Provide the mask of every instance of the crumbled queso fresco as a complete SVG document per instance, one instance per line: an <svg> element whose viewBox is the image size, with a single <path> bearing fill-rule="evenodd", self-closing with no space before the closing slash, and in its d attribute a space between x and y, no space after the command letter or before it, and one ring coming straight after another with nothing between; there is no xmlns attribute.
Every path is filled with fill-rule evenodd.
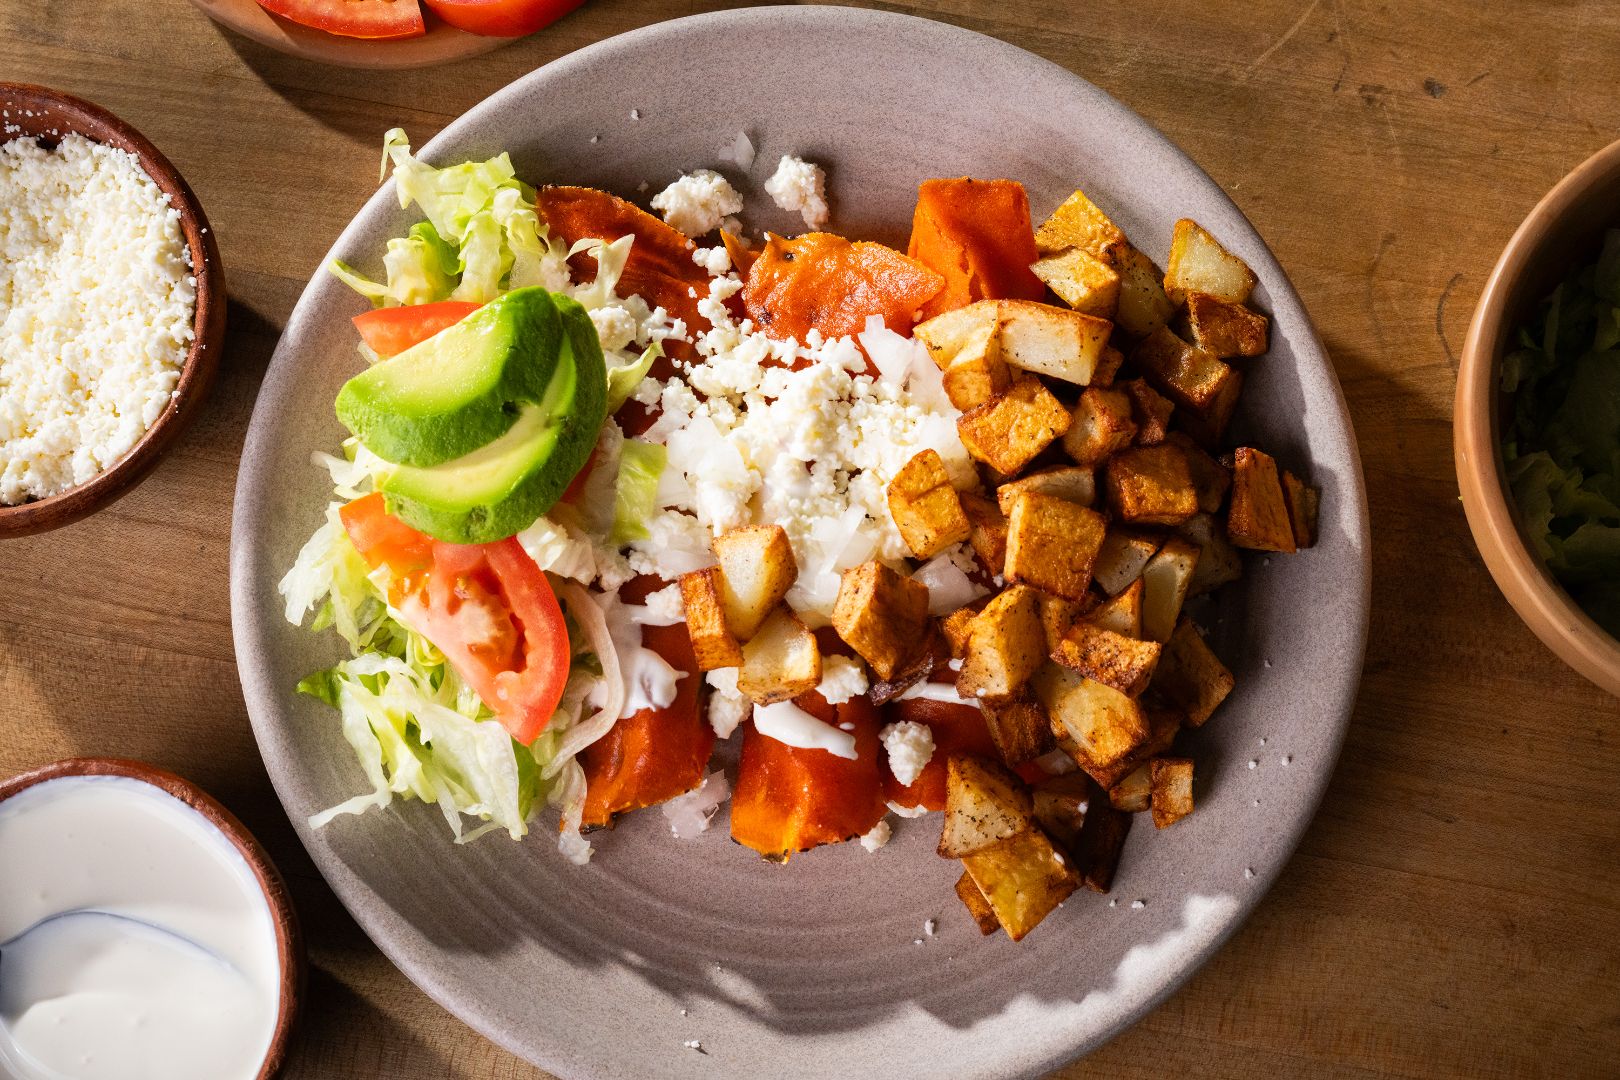
<svg viewBox="0 0 1620 1080"><path fill-rule="evenodd" d="M0 503L14 504L58 494L93 478L127 452L154 423L172 397L193 332L195 282L177 211L131 154L70 134L50 151L28 138L0 144Z"/></svg>

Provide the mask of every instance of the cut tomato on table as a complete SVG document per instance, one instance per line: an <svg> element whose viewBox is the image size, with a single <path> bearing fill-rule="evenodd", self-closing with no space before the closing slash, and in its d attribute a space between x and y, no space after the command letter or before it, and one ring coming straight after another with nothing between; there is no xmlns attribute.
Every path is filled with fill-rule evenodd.
<svg viewBox="0 0 1620 1080"><path fill-rule="evenodd" d="M570 665L571 649L562 611L543 573L514 538L476 546L437 542L387 514L382 495L372 493L344 506L339 516L357 551L371 567L386 566L395 580L389 594L411 628L431 642L519 742L528 745L541 732L560 702Z"/></svg>
<svg viewBox="0 0 1620 1080"><path fill-rule="evenodd" d="M750 269L742 297L747 314L769 335L780 340L795 339L802 343L812 328L828 338L862 333L870 316L879 315L890 330L908 336L914 324L916 312L944 287L944 278L934 270L882 244L865 241L854 242L830 233L809 233L790 240L771 234Z"/></svg>
<svg viewBox="0 0 1620 1080"><path fill-rule="evenodd" d="M921 184L907 254L942 274L946 285L922 307L923 317L931 317L983 299L1043 300L1047 288L1029 267L1038 259L1026 191L1016 180L932 179Z"/></svg>
<svg viewBox="0 0 1620 1080"><path fill-rule="evenodd" d="M533 33L580 6L584 0L423 0L427 7L446 23L459 29L480 35L503 37L518 37Z"/></svg>
<svg viewBox="0 0 1620 1080"><path fill-rule="evenodd" d="M425 31L425 23L417 0L257 0L260 6L273 14L304 26L341 36L365 39L403 39L422 35Z"/></svg>
<svg viewBox="0 0 1620 1080"><path fill-rule="evenodd" d="M380 308L355 316L352 320L365 344L380 358L386 359L399 354L459 322L482 305L466 301L442 301L437 303Z"/></svg>

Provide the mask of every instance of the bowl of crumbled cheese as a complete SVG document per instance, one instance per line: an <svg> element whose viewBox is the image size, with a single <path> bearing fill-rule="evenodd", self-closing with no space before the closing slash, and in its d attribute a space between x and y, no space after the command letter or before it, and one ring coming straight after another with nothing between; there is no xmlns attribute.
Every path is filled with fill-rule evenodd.
<svg viewBox="0 0 1620 1080"><path fill-rule="evenodd" d="M172 165L137 131L98 106L42 87L0 82L0 538L40 532L75 521L122 496L145 476L199 410L213 377L224 331L226 295L217 246L196 197Z"/></svg>

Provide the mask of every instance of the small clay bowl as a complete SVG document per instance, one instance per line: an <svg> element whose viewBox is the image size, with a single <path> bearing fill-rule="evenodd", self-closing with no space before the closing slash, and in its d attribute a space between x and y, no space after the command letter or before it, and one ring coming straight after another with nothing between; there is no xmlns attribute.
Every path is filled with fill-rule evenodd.
<svg viewBox="0 0 1620 1080"><path fill-rule="evenodd" d="M272 1080L280 1074L289 1050L293 1025L303 993L306 957L302 936L293 903L281 876L262 846L235 816L196 785L176 775L140 761L110 758L76 758L59 761L0 781L0 803L37 784L65 777L114 776L138 780L161 790L191 807L209 821L233 844L251 868L269 906L275 930L280 977L278 1014L268 1050L256 1080Z"/></svg>
<svg viewBox="0 0 1620 1080"><path fill-rule="evenodd" d="M101 107L44 87L0 81L0 142L30 137L51 146L70 132L131 153L179 212L183 238L191 253L196 286L193 340L171 402L125 456L85 483L50 497L13 505L0 505L0 539L38 533L71 523L112 503L145 477L200 410L216 372L225 329L227 301L223 270L213 232L193 192L167 159L137 131Z"/></svg>
<svg viewBox="0 0 1620 1080"><path fill-rule="evenodd" d="M1617 140L1574 169L1540 201L1516 231L1494 267L1475 310L1460 362L1454 417L1455 463L1463 505L1477 546L1499 588L1529 628L1570 667L1612 694L1620 695L1620 643L1580 609L1545 566L1524 533L1522 521L1505 477L1500 438L1505 404L1499 391L1501 360L1520 324L1535 316L1539 304L1573 269L1597 256L1605 230L1620 223L1620 144Z"/></svg>

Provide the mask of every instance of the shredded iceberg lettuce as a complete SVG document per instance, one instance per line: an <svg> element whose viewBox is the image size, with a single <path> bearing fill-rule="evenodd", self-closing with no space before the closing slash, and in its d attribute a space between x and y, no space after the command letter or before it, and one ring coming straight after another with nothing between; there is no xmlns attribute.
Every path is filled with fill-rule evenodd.
<svg viewBox="0 0 1620 1080"><path fill-rule="evenodd" d="M633 363L608 368L607 376L607 411L610 416L617 412L634 393L648 373L654 361L663 354L662 342L655 341L646 348Z"/></svg>
<svg viewBox="0 0 1620 1080"><path fill-rule="evenodd" d="M647 521L659 510L656 496L660 477L667 461L667 450L663 445L626 439L620 449L618 474L615 492L613 525L609 537L610 542L617 545L650 538Z"/></svg>

